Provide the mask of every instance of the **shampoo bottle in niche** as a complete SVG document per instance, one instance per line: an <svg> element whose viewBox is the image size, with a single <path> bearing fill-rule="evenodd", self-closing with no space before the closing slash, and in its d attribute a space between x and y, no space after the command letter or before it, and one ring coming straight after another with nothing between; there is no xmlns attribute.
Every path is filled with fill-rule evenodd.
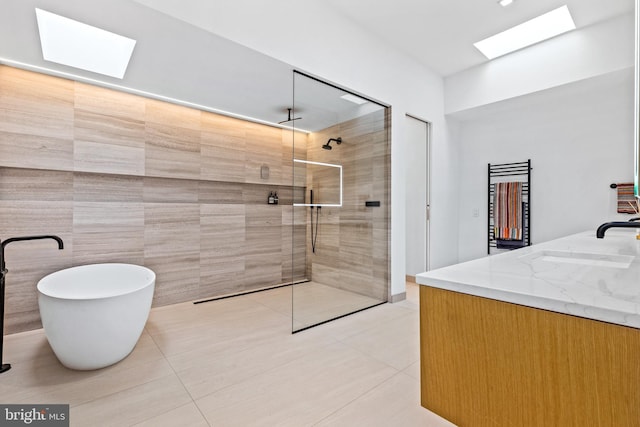
<svg viewBox="0 0 640 427"><path fill-rule="evenodd" d="M274 204L278 204L279 203L279 199L277 193L278 192L274 192Z"/></svg>
<svg viewBox="0 0 640 427"><path fill-rule="evenodd" d="M275 204L275 200L273 192L270 192L269 196L268 197L268 204Z"/></svg>

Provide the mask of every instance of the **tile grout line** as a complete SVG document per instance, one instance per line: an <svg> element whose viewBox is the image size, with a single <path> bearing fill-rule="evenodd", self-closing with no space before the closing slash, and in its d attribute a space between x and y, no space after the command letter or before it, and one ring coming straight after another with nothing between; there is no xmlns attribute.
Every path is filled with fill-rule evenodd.
<svg viewBox="0 0 640 427"><path fill-rule="evenodd" d="M157 343L153 336L147 332L158 350L162 355L165 361L172 371L174 376L176 377L191 400L191 401L197 409L200 414L209 427L211 427L211 425L206 417L198 405L190 392L182 380L180 376L165 354ZM174 410L178 408L173 408L163 413L165 414ZM185 406L186 404L179 407ZM145 331L147 329L145 326Z"/></svg>
<svg viewBox="0 0 640 427"><path fill-rule="evenodd" d="M349 336L342 338L334 338L339 342L358 352L371 359L381 363L398 371L401 372L409 367L414 363L419 360L419 354L416 361L412 362L408 365L401 369L395 367L390 365L386 362L368 354L356 347L344 341L368 332L375 327L372 327ZM413 316L415 313L408 313L397 317L390 321L396 321L404 317Z"/></svg>
<svg viewBox="0 0 640 427"><path fill-rule="evenodd" d="M292 364L308 356L303 354L288 361L282 364L274 366L261 372L237 382L230 384L211 392L204 395L197 399L200 400L205 398L211 395L246 382L251 380L257 377L271 372L275 370L280 369L287 366ZM325 344L323 347L336 343L341 344L337 339L331 337L334 342ZM293 337L295 335L291 334L289 336ZM193 401L196 405L197 407L197 402Z"/></svg>
<svg viewBox="0 0 640 427"><path fill-rule="evenodd" d="M97 397L83 402L78 404L69 404L70 408L77 408L84 405L98 401L102 399L116 395L116 394L124 392L140 386L148 384L155 381L169 377L172 374L168 374L156 378L150 379L146 381L138 383L129 387L119 390L103 395ZM162 357L156 360L164 359L166 361L164 354L160 350L155 342L149 333L149 335L152 340L154 345L159 351ZM131 353L125 357L125 359L128 358ZM114 363L114 365L121 362L121 361ZM133 351L131 352L135 351L135 346ZM105 369L109 367L99 369ZM86 372L91 372L89 371L83 371ZM147 329L145 328L143 332Z"/></svg>
<svg viewBox="0 0 640 427"><path fill-rule="evenodd" d="M314 423L313 426L316 426L347 407L363 397L367 395L391 380L397 376L397 375L403 373L394 368L391 368L397 371L396 373L390 376L379 383L375 385L368 390L365 391L361 394L326 416Z"/></svg>
<svg viewBox="0 0 640 427"><path fill-rule="evenodd" d="M174 373L174 374L180 382L199 412L203 417L206 423L211 427L211 425L198 404L197 401L213 394L249 380L248 378L236 383L230 384L224 387L206 394L200 397L196 400L186 387L179 374L175 369L173 365L165 354L158 345L153 336L149 334L154 343ZM282 365L275 366L251 377L252 379L256 376L264 374L287 365L304 357L302 354L301 356L289 361ZM246 297L253 302L258 304L268 309L279 316L285 317L287 316L264 304L252 298ZM242 295L237 297L243 297ZM292 334L288 335L292 337Z"/></svg>
<svg viewBox="0 0 640 427"><path fill-rule="evenodd" d="M400 369L391 365L384 361L370 355L366 353L358 348L351 345L350 344L340 340L336 339L336 341L337 341L353 350L370 359L383 364L384 365L399 372L401 372L409 367L417 361L419 361L419 356L417 360L412 362L404 368Z"/></svg>

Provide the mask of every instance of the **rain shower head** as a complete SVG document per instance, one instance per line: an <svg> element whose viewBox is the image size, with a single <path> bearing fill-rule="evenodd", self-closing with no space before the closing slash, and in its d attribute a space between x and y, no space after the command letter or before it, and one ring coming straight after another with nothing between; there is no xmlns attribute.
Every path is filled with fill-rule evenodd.
<svg viewBox="0 0 640 427"><path fill-rule="evenodd" d="M342 142L342 138L340 137L336 138L333 138L329 139L327 143L322 146L323 149L330 150L333 148L330 144L332 141L336 141L336 144L340 145Z"/></svg>

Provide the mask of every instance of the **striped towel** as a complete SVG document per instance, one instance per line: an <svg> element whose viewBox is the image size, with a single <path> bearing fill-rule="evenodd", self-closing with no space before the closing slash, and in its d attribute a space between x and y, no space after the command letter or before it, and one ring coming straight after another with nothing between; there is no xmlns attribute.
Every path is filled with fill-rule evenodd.
<svg viewBox="0 0 640 427"><path fill-rule="evenodd" d="M523 216L522 201L523 203L522 188L522 182L503 182L495 184L495 188L493 205L494 223L494 233L495 239L510 240L523 240L522 225Z"/></svg>
<svg viewBox="0 0 640 427"><path fill-rule="evenodd" d="M635 205L634 190L634 183L617 183L617 213L624 213L633 214L635 213L632 207L629 203L630 202Z"/></svg>

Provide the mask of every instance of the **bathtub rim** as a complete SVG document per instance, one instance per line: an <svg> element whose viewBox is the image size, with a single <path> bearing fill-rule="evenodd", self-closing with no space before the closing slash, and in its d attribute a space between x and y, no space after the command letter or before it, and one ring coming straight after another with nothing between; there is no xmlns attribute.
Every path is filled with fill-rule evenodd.
<svg viewBox="0 0 640 427"><path fill-rule="evenodd" d="M129 263L107 263L96 263L86 264L70 267L55 271L45 276L39 280L36 287L39 294L46 297L60 300L81 301L97 300L121 297L137 292L150 286L155 287L156 275L154 271L147 267L141 265ZM94 295L64 296L59 295L47 288L51 286L50 282L55 279L56 276L68 273L73 270L89 270L90 268L111 267L117 266L125 266L130 269L132 267L151 275L147 281L142 281L138 286L133 286L129 289L115 293L112 291Z"/></svg>

